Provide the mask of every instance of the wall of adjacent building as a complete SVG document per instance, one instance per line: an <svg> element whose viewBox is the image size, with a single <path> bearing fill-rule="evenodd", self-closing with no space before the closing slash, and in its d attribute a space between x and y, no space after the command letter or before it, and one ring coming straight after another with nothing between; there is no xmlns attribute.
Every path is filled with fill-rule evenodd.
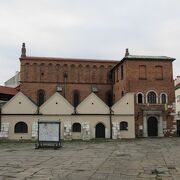
<svg viewBox="0 0 180 180"><path fill-rule="evenodd" d="M62 96L58 93L56 93L46 102L39 108L39 115L37 109L38 107L22 93L20 91L15 97L2 107L2 114L1 118L2 124L8 124L8 139L34 139L33 131L33 126L39 121L61 121L61 138L66 140L77 139L91 139L95 138L95 128L98 123L102 123L105 127L105 138L110 138L111 132L111 128L110 124L115 122L118 129L121 121L128 121L128 129L125 131L117 132L121 135L116 138L135 138L134 127L134 94L130 93L126 94L120 101L113 105L112 109L114 113L110 115L109 108L99 97L92 93L77 107L77 114L72 114L74 113L74 109L70 103ZM19 122L25 122L28 127L28 133L15 133L14 130L15 124ZM76 132L72 132L72 127L73 123L80 123L82 130L80 133ZM87 132L88 137L84 137ZM18 105L22 105L21 107ZM94 106L94 108L91 107Z"/></svg>

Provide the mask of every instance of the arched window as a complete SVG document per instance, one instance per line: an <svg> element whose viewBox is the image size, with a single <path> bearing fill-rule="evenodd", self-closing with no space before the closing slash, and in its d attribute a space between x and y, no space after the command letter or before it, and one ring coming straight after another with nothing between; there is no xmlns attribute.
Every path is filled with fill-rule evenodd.
<svg viewBox="0 0 180 180"><path fill-rule="evenodd" d="M112 106L113 99L112 94L112 92L111 91L107 91L106 94L106 103L108 106Z"/></svg>
<svg viewBox="0 0 180 180"><path fill-rule="evenodd" d="M147 102L151 104L156 104L157 102L156 97L156 93L152 91L150 91L147 95Z"/></svg>
<svg viewBox="0 0 180 180"><path fill-rule="evenodd" d="M124 95L124 91L121 91L121 97L125 96Z"/></svg>
<svg viewBox="0 0 180 180"><path fill-rule="evenodd" d="M40 106L44 103L45 99L45 91L41 89L39 91L38 89L37 96L37 104Z"/></svg>
<svg viewBox="0 0 180 180"><path fill-rule="evenodd" d="M81 124L79 123L74 123L72 127L72 131L75 132L81 132Z"/></svg>
<svg viewBox="0 0 180 180"><path fill-rule="evenodd" d="M78 90L74 90L73 95L73 103L74 107L77 107L80 102L80 92Z"/></svg>
<svg viewBox="0 0 180 180"><path fill-rule="evenodd" d="M142 93L138 93L137 96L137 103L139 104L143 104L144 102L144 95Z"/></svg>
<svg viewBox="0 0 180 180"><path fill-rule="evenodd" d="M121 123L120 121L120 130L128 130L128 123L126 121L122 121Z"/></svg>
<svg viewBox="0 0 180 180"><path fill-rule="evenodd" d="M167 102L167 95L164 93L162 93L161 96L161 102L162 104L166 104Z"/></svg>
<svg viewBox="0 0 180 180"><path fill-rule="evenodd" d="M16 122L14 129L14 133L28 133L28 127L26 123L22 122L18 122L17 124Z"/></svg>

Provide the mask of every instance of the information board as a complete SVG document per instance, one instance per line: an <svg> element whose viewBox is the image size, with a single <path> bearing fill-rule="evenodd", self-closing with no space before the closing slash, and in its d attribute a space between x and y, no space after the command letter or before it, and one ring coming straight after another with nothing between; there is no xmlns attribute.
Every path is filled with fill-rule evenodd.
<svg viewBox="0 0 180 180"><path fill-rule="evenodd" d="M60 126L59 122L39 122L38 132L40 133L38 133L39 137L38 135L38 140L42 142L59 142L60 140Z"/></svg>

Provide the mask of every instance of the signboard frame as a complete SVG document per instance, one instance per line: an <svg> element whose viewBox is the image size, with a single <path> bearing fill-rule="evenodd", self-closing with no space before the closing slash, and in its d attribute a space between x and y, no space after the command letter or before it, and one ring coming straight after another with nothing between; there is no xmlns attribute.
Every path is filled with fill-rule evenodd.
<svg viewBox="0 0 180 180"><path fill-rule="evenodd" d="M35 147L36 149L44 147L54 147L54 149L60 148L61 146L61 122L59 121L38 121L38 140L37 138L38 144L35 145ZM57 124L58 130L59 131L58 134L57 140L41 140L40 137L40 126L43 125L43 124L48 126L48 124Z"/></svg>

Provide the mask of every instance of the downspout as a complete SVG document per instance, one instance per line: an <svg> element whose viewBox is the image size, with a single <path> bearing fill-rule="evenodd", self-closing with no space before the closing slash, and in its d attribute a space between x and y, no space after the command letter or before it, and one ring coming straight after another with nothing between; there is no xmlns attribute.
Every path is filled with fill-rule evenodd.
<svg viewBox="0 0 180 180"><path fill-rule="evenodd" d="M110 123L110 139L112 139L112 112L111 107L109 107L110 115L109 113Z"/></svg>
<svg viewBox="0 0 180 180"><path fill-rule="evenodd" d="M66 93L67 89L67 73L65 71L64 76L64 96L66 99L66 95L67 91Z"/></svg>
<svg viewBox="0 0 180 180"><path fill-rule="evenodd" d="M110 139L112 139L112 111L111 107L113 103L113 97L114 99L113 90L113 85L114 81L113 77L114 79L113 75L113 71L110 71L111 75L111 93L112 95L111 99L112 97L112 102L109 108L110 114L109 113L110 123Z"/></svg>

